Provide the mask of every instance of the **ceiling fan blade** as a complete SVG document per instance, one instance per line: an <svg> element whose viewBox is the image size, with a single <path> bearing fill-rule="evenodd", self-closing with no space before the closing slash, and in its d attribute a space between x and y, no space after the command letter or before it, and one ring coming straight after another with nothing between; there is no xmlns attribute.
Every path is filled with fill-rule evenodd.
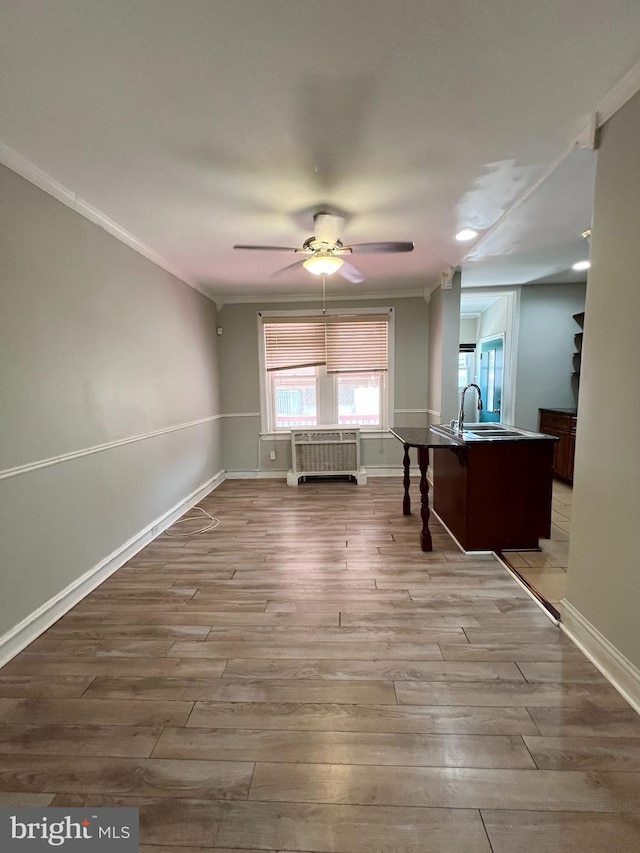
<svg viewBox="0 0 640 853"><path fill-rule="evenodd" d="M365 279L364 275L354 266L350 262L344 261L341 267L337 271L340 276L352 283L358 284L364 281Z"/></svg>
<svg viewBox="0 0 640 853"><path fill-rule="evenodd" d="M284 267L278 270L271 274L270 278L278 277L283 274L287 272L296 268L301 268L305 260L301 260L294 263Z"/></svg>
<svg viewBox="0 0 640 853"><path fill-rule="evenodd" d="M249 250L272 251L296 251L296 249L292 247L273 246L255 245L247 245L237 244L233 246L234 249Z"/></svg>
<svg viewBox="0 0 640 853"><path fill-rule="evenodd" d="M414 242L373 242L371 243L352 244L343 248L350 249L355 253L387 253L410 252L414 249Z"/></svg>

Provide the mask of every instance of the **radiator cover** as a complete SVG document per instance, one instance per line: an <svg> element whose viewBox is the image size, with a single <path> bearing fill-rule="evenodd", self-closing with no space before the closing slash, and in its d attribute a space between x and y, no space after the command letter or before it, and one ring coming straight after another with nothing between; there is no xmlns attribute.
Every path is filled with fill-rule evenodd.
<svg viewBox="0 0 640 853"><path fill-rule="evenodd" d="M360 429L352 427L344 428L337 426L291 429L291 447L292 467L287 475L287 484L297 486L301 478L307 476L342 476L349 475L354 477L359 485L366 484L366 473L360 464Z"/></svg>

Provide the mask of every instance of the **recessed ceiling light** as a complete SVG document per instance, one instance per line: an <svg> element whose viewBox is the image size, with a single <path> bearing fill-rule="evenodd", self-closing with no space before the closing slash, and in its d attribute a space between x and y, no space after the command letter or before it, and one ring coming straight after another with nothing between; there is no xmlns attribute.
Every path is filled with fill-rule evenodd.
<svg viewBox="0 0 640 853"><path fill-rule="evenodd" d="M577 271L580 271L589 269L591 265L589 260L583 260L577 262L573 264L572 268Z"/></svg>
<svg viewBox="0 0 640 853"><path fill-rule="evenodd" d="M478 232L476 230L469 228L463 228L456 234L455 239L460 242L465 242L470 241L474 239L478 236Z"/></svg>

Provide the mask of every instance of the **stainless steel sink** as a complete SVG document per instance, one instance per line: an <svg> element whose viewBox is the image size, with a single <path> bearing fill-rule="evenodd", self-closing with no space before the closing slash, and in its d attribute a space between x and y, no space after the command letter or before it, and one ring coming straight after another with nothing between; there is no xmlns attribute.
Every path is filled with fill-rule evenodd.
<svg viewBox="0 0 640 853"><path fill-rule="evenodd" d="M462 433L471 433L475 435L484 436L519 436L522 434L518 431L505 428L496 428L479 430L475 429L470 430L466 430Z"/></svg>
<svg viewBox="0 0 640 853"><path fill-rule="evenodd" d="M502 431L508 429L512 429L508 426L497 422L465 422L464 427L465 431L471 431L476 432L483 431Z"/></svg>
<svg viewBox="0 0 640 853"><path fill-rule="evenodd" d="M465 441L476 441L484 439L494 439L521 437L529 437L533 434L494 422L484 422L482 423L473 423L465 424L462 432L455 428L448 425L443 424L431 427L432 430L438 433Z"/></svg>

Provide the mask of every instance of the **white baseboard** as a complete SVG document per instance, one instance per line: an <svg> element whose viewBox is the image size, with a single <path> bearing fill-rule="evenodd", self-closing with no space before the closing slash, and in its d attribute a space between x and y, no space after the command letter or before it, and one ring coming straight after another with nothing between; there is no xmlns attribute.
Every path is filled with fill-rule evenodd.
<svg viewBox="0 0 640 853"><path fill-rule="evenodd" d="M224 481L224 472L220 471L173 507L148 525L128 541L78 578L11 629L0 638L0 667L9 661L136 554L174 523L187 511Z"/></svg>
<svg viewBox="0 0 640 853"><path fill-rule="evenodd" d="M281 479L285 480L287 476L287 470L251 470L249 471L225 471L225 479Z"/></svg>
<svg viewBox="0 0 640 853"><path fill-rule="evenodd" d="M631 705L640 714L640 670L633 664L572 605L564 598L558 605L563 618L559 626L583 652L613 686Z"/></svg>
<svg viewBox="0 0 640 853"><path fill-rule="evenodd" d="M261 479L265 478L274 479L287 479L287 470L251 470L249 471L227 471L225 474L225 479ZM395 467L387 466L365 466L365 472L368 477L403 477L403 468L400 466Z"/></svg>

